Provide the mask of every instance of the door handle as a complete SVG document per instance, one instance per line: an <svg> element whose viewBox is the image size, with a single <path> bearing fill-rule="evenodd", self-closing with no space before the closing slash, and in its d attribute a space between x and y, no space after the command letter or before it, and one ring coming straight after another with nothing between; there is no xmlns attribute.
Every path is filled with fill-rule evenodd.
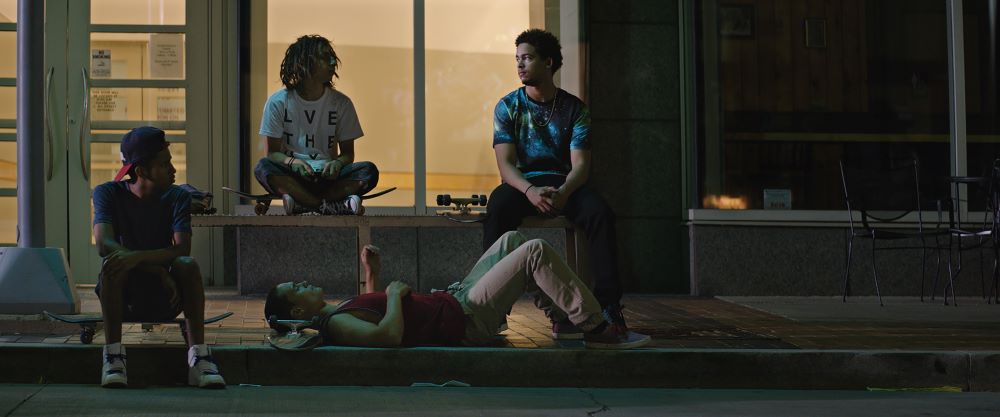
<svg viewBox="0 0 1000 417"><path fill-rule="evenodd" d="M79 136L80 158L80 162L84 178L88 183L90 174L86 156L90 152L85 152L85 144L87 131L89 130L89 80L86 67L84 65L81 69L83 84L83 105L81 111Z"/></svg>
<svg viewBox="0 0 1000 417"><path fill-rule="evenodd" d="M53 157L54 153L54 145L52 135L54 128L52 125L52 119L51 110L53 101L51 97L51 84L54 73L54 67L51 66L46 77L45 90L46 109L45 114L46 130L45 135L48 147L47 146L46 158L48 163L47 168L46 181L51 181L53 175L54 163Z"/></svg>

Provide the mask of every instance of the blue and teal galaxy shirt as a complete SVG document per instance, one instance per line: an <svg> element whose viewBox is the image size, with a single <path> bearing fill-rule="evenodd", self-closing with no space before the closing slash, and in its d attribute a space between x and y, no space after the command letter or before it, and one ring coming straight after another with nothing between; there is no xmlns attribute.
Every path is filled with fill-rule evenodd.
<svg viewBox="0 0 1000 417"><path fill-rule="evenodd" d="M571 169L570 149L590 149L589 133L591 120L589 110L580 99L558 88L553 109L553 103L541 103L531 100L527 95L523 86L502 98L495 107L493 145L504 143L512 143L516 145L517 153L517 166L526 178L550 174L567 175Z"/></svg>

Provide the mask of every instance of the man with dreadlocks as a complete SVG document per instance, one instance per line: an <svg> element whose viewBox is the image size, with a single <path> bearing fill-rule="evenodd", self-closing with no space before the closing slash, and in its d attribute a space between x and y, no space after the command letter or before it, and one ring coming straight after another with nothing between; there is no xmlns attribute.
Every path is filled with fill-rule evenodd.
<svg viewBox="0 0 1000 417"><path fill-rule="evenodd" d="M378 180L378 170L372 162L354 162L354 140L364 135L354 106L350 98L333 87L333 79L341 62L328 39L318 35L306 35L299 38L287 48L280 69L280 77L284 87L270 96L265 105L259 134L266 138L268 155L260 160L254 171L256 178L269 193L282 196L285 213L289 215L310 212L325 214L363 214L364 210L360 197L374 188Z"/></svg>

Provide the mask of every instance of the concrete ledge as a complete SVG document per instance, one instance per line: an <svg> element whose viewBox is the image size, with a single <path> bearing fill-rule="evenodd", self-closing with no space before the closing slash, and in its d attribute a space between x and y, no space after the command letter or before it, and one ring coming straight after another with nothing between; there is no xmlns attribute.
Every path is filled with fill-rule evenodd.
<svg viewBox="0 0 1000 417"><path fill-rule="evenodd" d="M818 389L913 388L955 386L974 391L1000 391L1000 352L765 350L707 350L655 349L617 352L576 349L421 348L389 349L326 347L306 352L285 352L266 347L221 346L213 351L229 384L294 385L409 385L414 382L443 382L454 379L478 386L561 387L751 388L756 389ZM18 344L0 347L0 383L98 383L101 346ZM185 348L129 346L128 351L129 377L131 385L177 385L186 382Z"/></svg>

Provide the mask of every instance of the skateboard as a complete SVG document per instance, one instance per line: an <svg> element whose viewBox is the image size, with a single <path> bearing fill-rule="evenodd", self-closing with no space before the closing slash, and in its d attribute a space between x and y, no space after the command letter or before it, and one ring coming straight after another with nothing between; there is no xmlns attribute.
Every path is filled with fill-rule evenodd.
<svg viewBox="0 0 1000 417"><path fill-rule="evenodd" d="M316 331L304 331L299 329L313 325L319 321L319 317L313 317L312 320L279 320L274 314L265 320L271 324L279 323L290 327L290 330L284 333L280 333L268 335L267 339L270 345L276 349L290 351L302 351L314 349L324 343L322 338Z"/></svg>
<svg viewBox="0 0 1000 417"><path fill-rule="evenodd" d="M463 223L470 223L481 222L485 213L472 213L472 206L478 206L485 207L487 204L487 195L474 195L470 198L454 198L447 194L443 194L436 197L436 201L439 206L454 206L452 210L439 210L437 214L443 216L452 221Z"/></svg>
<svg viewBox="0 0 1000 417"><path fill-rule="evenodd" d="M262 215L266 214L273 200L280 200L282 196L267 193L263 194L254 194L237 190L227 187L222 187L223 190L254 201L255 202L254 211L256 215ZM366 200L378 197L389 193L397 189L393 187L373 194L369 194L359 197L363 200Z"/></svg>
<svg viewBox="0 0 1000 417"><path fill-rule="evenodd" d="M44 314L51 319L67 323L80 325L81 329L80 334L80 341L84 344L91 344L96 331L97 324L104 321L103 316L99 314L91 314L61 315L44 311ZM186 344L187 342L187 332L185 319L180 318L176 318L166 321L141 322L144 331L148 331L156 324L178 324ZM233 312L226 312L215 316L205 319L204 324L210 324L222 320L231 316Z"/></svg>

